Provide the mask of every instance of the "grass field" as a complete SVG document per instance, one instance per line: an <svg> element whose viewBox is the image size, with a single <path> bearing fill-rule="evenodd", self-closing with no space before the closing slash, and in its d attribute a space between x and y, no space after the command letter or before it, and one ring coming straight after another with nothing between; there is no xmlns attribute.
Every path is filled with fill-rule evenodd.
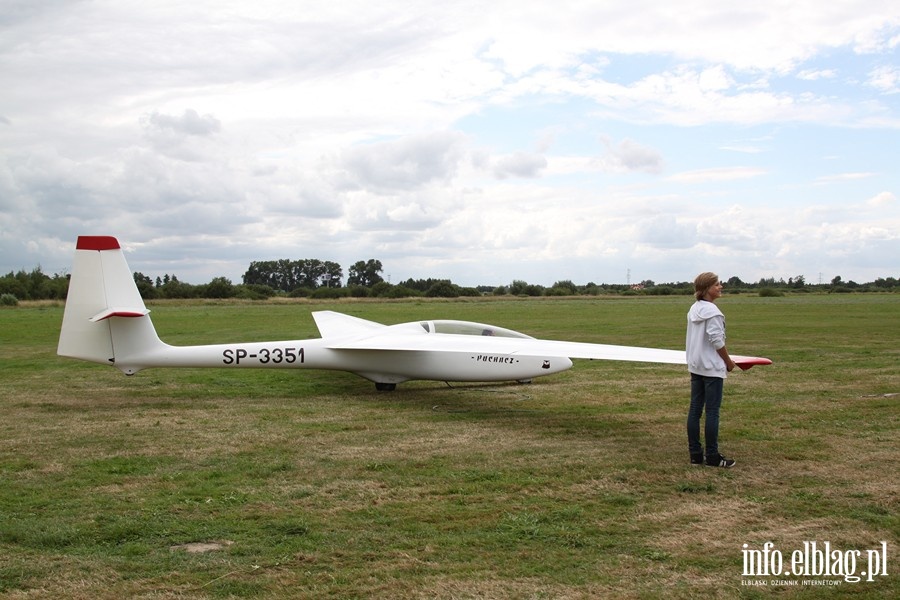
<svg viewBox="0 0 900 600"><path fill-rule="evenodd" d="M683 367L577 360L573 370L526 385L407 382L392 393L376 393L373 384L350 374L316 371L147 370L129 379L111 368L55 357L62 306L40 304L0 309L0 598L613 598L900 597L898 478L900 403L900 295L807 295L776 298L726 296L718 303L727 316L731 352L771 357L776 364L728 377L721 429L721 451L739 462L735 469L689 468L684 427L689 383ZM387 323L426 318L468 319L506 326L538 337L681 349L689 297L637 297L383 302L223 304L151 304L161 338L176 344L318 337L309 311L331 309ZM852 583L841 577L743 577L745 551L772 542L790 569L790 556L809 542L863 552L854 572L865 570L866 551L887 546L887 575Z"/></svg>

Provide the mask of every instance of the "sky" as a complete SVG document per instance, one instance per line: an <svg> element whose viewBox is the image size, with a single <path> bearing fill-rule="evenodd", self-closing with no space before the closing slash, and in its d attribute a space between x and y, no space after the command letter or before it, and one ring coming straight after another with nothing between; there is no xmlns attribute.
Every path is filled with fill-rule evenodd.
<svg viewBox="0 0 900 600"><path fill-rule="evenodd" d="M514 279L547 286L564 279L580 284L690 281L703 270L749 281L803 277L807 283L900 277L900 4L894 0L757 0L752 3L715 0L491 0L295 0L0 0L0 274L39 267L47 274L68 272L78 235L114 235L120 240L132 268L153 278L168 273L195 285L222 276L238 283L252 260L317 258L349 267L359 260L380 259L386 281L443 277L463 286L510 284Z"/></svg>

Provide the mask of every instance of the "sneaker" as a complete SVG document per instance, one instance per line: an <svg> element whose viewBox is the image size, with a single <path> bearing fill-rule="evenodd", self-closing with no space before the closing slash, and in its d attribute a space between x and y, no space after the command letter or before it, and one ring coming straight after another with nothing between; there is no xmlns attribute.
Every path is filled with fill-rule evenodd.
<svg viewBox="0 0 900 600"><path fill-rule="evenodd" d="M691 466L702 466L704 463L703 454L691 454L690 461Z"/></svg>
<svg viewBox="0 0 900 600"><path fill-rule="evenodd" d="M721 455L715 455L717 456L707 457L706 461L706 465L716 467L729 468L733 467L736 463L736 461L731 459L726 458Z"/></svg>

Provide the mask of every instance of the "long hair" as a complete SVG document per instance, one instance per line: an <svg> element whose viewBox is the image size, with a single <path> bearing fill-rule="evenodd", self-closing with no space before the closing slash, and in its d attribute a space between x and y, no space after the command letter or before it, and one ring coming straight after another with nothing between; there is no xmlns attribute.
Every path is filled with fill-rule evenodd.
<svg viewBox="0 0 900 600"><path fill-rule="evenodd" d="M697 276L694 281L695 297L697 300L701 300L706 294L708 290L716 284L719 280L718 276L714 273L710 272L704 272Z"/></svg>

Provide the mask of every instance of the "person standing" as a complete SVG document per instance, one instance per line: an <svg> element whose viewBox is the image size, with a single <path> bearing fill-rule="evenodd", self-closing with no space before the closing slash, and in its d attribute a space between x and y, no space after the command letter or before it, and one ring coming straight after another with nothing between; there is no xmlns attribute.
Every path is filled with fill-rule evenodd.
<svg viewBox="0 0 900 600"><path fill-rule="evenodd" d="M726 458L719 453L718 438L720 408L722 403L725 377L736 367L726 348L725 322L724 315L714 302L722 295L722 285L716 273L706 272L695 277L694 286L696 300L687 313L686 357L691 379L691 397L687 420L687 433L691 465L703 465L727 468L733 467L737 461ZM705 458L700 436L700 421L705 409L706 413L704 431L706 447Z"/></svg>

